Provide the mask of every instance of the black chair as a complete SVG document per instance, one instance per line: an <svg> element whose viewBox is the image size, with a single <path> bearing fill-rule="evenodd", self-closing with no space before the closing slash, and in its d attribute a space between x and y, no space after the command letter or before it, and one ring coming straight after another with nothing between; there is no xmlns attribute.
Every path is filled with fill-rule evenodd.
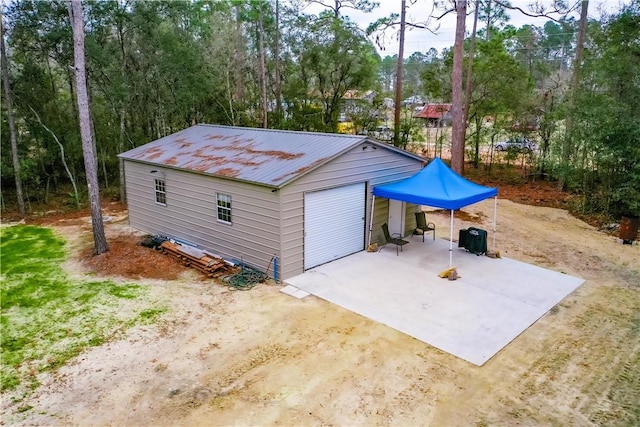
<svg viewBox="0 0 640 427"><path fill-rule="evenodd" d="M424 235L429 232L433 232L433 240L435 240L435 224L431 222L426 222L426 216L424 212L415 212L416 222L416 228L413 235L418 234L417 230L422 230L423 243L424 241Z"/></svg>
<svg viewBox="0 0 640 427"><path fill-rule="evenodd" d="M402 251L402 246L410 242L403 240L402 240L400 235L396 235L399 236L395 238L396 234L392 235L390 235L388 225L389 224L385 223L382 226L385 238L385 243L380 249L380 250L389 243L396 245L396 251L398 256L398 247L400 247L400 251Z"/></svg>

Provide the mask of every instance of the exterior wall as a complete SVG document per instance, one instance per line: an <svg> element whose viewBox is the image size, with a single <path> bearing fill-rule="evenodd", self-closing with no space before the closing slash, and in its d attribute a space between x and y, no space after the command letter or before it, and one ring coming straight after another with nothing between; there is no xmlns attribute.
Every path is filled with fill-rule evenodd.
<svg viewBox="0 0 640 427"><path fill-rule="evenodd" d="M421 211L421 206L411 203L406 203L405 231L404 236L408 236L412 235L415 229L417 224L415 216L415 212Z"/></svg>
<svg viewBox="0 0 640 427"><path fill-rule="evenodd" d="M372 225L371 230L371 243L378 243L378 247L384 244L384 236L381 227L385 222L388 222L389 208L389 200L384 198L380 198L376 197L374 204L374 216Z"/></svg>
<svg viewBox="0 0 640 427"><path fill-rule="evenodd" d="M157 234L188 242L230 260L242 260L247 264L264 271L275 254L280 260L280 221L279 196L268 188L203 175L184 171L174 170L131 161L125 161L125 170L130 226L151 234ZM231 206L232 224L217 221L216 206L216 193L231 195ZM161 179L163 174L166 185L166 207L155 202L154 179ZM271 268L268 275L274 275ZM151 174L152 169L159 171Z"/></svg>
<svg viewBox="0 0 640 427"><path fill-rule="evenodd" d="M366 211L365 228L363 232L363 248L368 241L368 236L373 186L403 179L412 175L422 168L422 161L379 147L375 150L369 148L363 151L362 146L368 144L365 142L280 190L282 223L281 235L282 241L281 251L282 257L282 278L285 279L304 272L304 193L366 181ZM376 204L376 215L373 226L379 228L386 219L378 223L382 211L379 211L382 199L377 199ZM413 218L413 211L406 213ZM384 215L388 215L385 207Z"/></svg>
<svg viewBox="0 0 640 427"><path fill-rule="evenodd" d="M274 193L269 188L126 160L125 171L130 226L150 234L159 234L190 243L230 260L242 260L249 265L264 271L274 256L279 258L279 279L285 279L304 272L304 192L317 191L365 181L367 190L365 228L363 232L363 247L367 245L373 186L401 180L414 174L423 167L419 160L383 148L363 150L360 145ZM216 192L230 195L232 199L232 225L218 222L216 216ZM381 241L381 224L387 221L388 203L387 199L377 199L371 241ZM155 202L154 180L163 176L166 184L167 205L163 206ZM415 224L412 205L407 205L406 223L408 232L412 231ZM272 266L268 274L273 276Z"/></svg>
<svg viewBox="0 0 640 427"><path fill-rule="evenodd" d="M384 244L385 240L382 230L382 225L386 222L388 222L389 208L389 199L381 198L375 197L373 225L371 231L371 243L377 243L379 247ZM414 213L419 211L421 206L410 203L406 203L405 220L405 228L403 236L411 236L416 227L416 221Z"/></svg>

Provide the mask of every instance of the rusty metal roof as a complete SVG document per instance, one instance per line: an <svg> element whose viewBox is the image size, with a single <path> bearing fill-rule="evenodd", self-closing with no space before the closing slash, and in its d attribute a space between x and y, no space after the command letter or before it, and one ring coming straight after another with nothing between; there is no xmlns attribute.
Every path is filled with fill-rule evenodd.
<svg viewBox="0 0 640 427"><path fill-rule="evenodd" d="M317 167L366 140L366 136L289 131L209 125L196 125L118 155L124 159L138 161L146 163L261 184L276 187L280 187Z"/></svg>
<svg viewBox="0 0 640 427"><path fill-rule="evenodd" d="M428 119L442 119L450 110L453 104L426 104L421 111L414 115L414 117Z"/></svg>

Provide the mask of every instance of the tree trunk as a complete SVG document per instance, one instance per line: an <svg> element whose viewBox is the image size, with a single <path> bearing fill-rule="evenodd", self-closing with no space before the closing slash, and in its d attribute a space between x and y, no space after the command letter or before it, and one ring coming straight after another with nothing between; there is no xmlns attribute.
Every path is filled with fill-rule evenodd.
<svg viewBox="0 0 640 427"><path fill-rule="evenodd" d="M274 84L276 101L277 125L280 128L283 116L283 112L281 96L281 87L280 64L280 31L279 4L279 0L276 0L276 4L275 8L276 12L275 17L276 22L275 23L276 27L275 38L275 47L274 51L275 61L275 80Z"/></svg>
<svg viewBox="0 0 640 427"><path fill-rule="evenodd" d="M474 19L473 26L469 48L468 61L464 102L464 115L465 125L468 121L472 90L472 76L474 56L476 36L477 25L480 3L479 5L479 0L475 0L475 4ZM477 157L475 166L477 167Z"/></svg>
<svg viewBox="0 0 640 427"><path fill-rule="evenodd" d="M481 130L482 118L476 114L475 117L475 124L476 130L475 134L474 153L474 167L477 168L479 167L480 159L480 149L479 149L481 137Z"/></svg>
<svg viewBox="0 0 640 427"><path fill-rule="evenodd" d="M124 161L121 159L119 159L119 181L120 199L122 202L126 202L126 187L124 167ZM120 129L119 136L118 153L124 152L125 128L125 111L122 107L119 113L120 119Z"/></svg>
<svg viewBox="0 0 640 427"><path fill-rule="evenodd" d="M264 39L264 35L263 14L262 5L259 5L259 17L258 21L259 39L259 63L260 85L261 98L262 122L262 128L268 128L268 112L267 97L266 74L265 58Z"/></svg>
<svg viewBox="0 0 640 427"><path fill-rule="evenodd" d="M124 22L118 19L117 24L118 39L121 56L121 64L120 71L122 82L126 82L127 68L127 57L125 45ZM119 131L118 154L123 153L124 151L126 131L126 115L125 100L120 98L119 119ZM119 185L120 201L126 202L126 186L124 168L124 160L118 158L119 166Z"/></svg>
<svg viewBox="0 0 640 427"><path fill-rule="evenodd" d="M574 62L569 95L569 111L567 117L565 135L562 148L562 159L563 171L558 184L559 189L564 189L565 182L574 149L574 145L572 140L572 136L574 124L574 116L576 109L576 93L579 80L582 59L582 55L584 48L584 40L586 29L588 7L589 1L583 0L581 6L581 11L576 48L576 54Z"/></svg>
<svg viewBox="0 0 640 427"><path fill-rule="evenodd" d="M396 71L395 105L394 106L394 146L400 146L400 115L403 80L403 58L406 21L406 0L402 0L401 5L400 37L399 42L399 48Z"/></svg>
<svg viewBox="0 0 640 427"><path fill-rule="evenodd" d="M465 124L464 109L464 104L462 87L463 71L463 46L465 31L466 7L466 0L458 0L456 3L456 10L457 18L453 59L452 84L452 135L451 158L451 169L462 175L464 168L464 149L466 128Z"/></svg>
<svg viewBox="0 0 640 427"><path fill-rule="evenodd" d="M76 93L84 161L91 211L92 224L94 239L94 254L98 255L107 252L108 248L101 211L97 169L97 159L95 143L92 137L91 122L89 110L85 61L84 40L85 36L84 29L83 10L81 0L69 0L69 13L72 26L74 46L74 68L76 80Z"/></svg>
<svg viewBox="0 0 640 427"><path fill-rule="evenodd" d="M487 17L486 30L485 37L485 41L489 41L491 22L491 0L487 0L486 5Z"/></svg>
<svg viewBox="0 0 640 427"><path fill-rule="evenodd" d="M16 194L19 212L21 217L24 218L26 214L22 188L21 173L17 144L17 132L14 119L12 101L12 96L10 86L8 64L4 40L4 28L2 24L2 18L0 15L0 39L2 70L5 93L5 100L7 111L9 125L11 149L13 166L15 178Z"/></svg>
<svg viewBox="0 0 640 427"><path fill-rule="evenodd" d="M236 7L236 42L235 61L236 65L234 101L237 103L244 102L244 67L245 69L244 51L245 47L241 19L241 5L237 4Z"/></svg>

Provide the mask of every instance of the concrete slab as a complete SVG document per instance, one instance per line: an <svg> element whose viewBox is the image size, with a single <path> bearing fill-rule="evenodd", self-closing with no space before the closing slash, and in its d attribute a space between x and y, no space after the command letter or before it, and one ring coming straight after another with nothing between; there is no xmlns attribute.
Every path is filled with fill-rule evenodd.
<svg viewBox="0 0 640 427"><path fill-rule="evenodd" d="M454 246L453 263L461 277L455 281L439 278L437 274L449 267L449 241L438 239L423 242L417 238L403 248L399 256L391 245L375 253L361 252L309 270L301 275L285 280L288 284L393 328L479 366L483 364L569 294L583 283L582 279L506 258L496 259L471 254Z"/></svg>

